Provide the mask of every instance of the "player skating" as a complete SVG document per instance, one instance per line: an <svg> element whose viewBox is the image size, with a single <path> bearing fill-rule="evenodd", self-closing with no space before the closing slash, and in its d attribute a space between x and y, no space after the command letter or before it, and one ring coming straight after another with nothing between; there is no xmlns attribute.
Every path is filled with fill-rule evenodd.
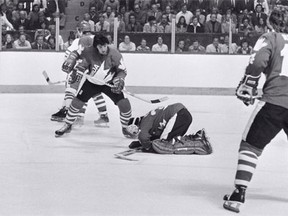
<svg viewBox="0 0 288 216"><path fill-rule="evenodd" d="M142 147L143 151L154 152L162 154L197 154L204 155L212 153L212 148L205 133L204 129L200 130L194 135L185 135L192 122L192 117L190 113L182 103L176 103L164 107L160 107L154 110L150 111L147 115L143 117L131 118L127 130L131 133L138 135L138 141L133 141L129 146L129 148L135 148Z"/></svg>
<svg viewBox="0 0 288 216"><path fill-rule="evenodd" d="M287 68L288 62L288 35L281 33L285 26L284 12L276 9L271 12L269 19L269 24L273 27L274 31L265 34L260 37L256 43L254 49L254 53L251 57L243 78L237 87L236 94L239 99L243 101L246 105L253 104L256 97L258 97L257 92L257 86L261 73L265 74L266 80L263 87L263 95L252 114L244 132L241 140L238 156L238 164L234 183L236 189L229 195L224 195L224 208L236 212L240 211L240 207L245 201L245 193L255 171L258 160L267 144L283 129L288 136L288 72Z"/></svg>
<svg viewBox="0 0 288 216"><path fill-rule="evenodd" d="M122 127L122 132L126 137L133 138L133 134L130 134L126 129L132 112L130 103L128 99L124 97L123 90L125 83L125 78L127 74L126 67L125 67L121 53L116 49L108 45L109 43L108 38L101 34L96 34L94 38L88 37L81 38L79 42L79 47L77 51L72 51L64 64L68 71L74 67L78 58L83 60L74 68L73 73L77 76L84 73L87 69L89 74L90 75L84 75L85 80L78 91L78 94L73 99L66 116L64 126L55 132L56 137L61 136L71 130L73 124L76 119L79 112L87 101L96 94L103 93L109 97L119 109L120 113L120 120ZM112 87L104 84L106 83L112 84ZM91 44L93 40L92 46L86 46L87 44Z"/></svg>
<svg viewBox="0 0 288 216"><path fill-rule="evenodd" d="M63 104L63 107L57 112L51 116L51 120L54 121L63 122L66 116L67 112L72 100L75 96L80 84L82 78L80 75L76 76L77 74L69 72L65 66L61 69L67 73L67 79ZM100 118L94 121L95 126L103 127L107 127L109 120L105 101L101 93L93 96L93 100L99 112ZM79 31L78 31L81 38L85 37L89 37L93 38L95 36L91 34L91 28L89 24L82 23L84 24L80 24ZM71 52L78 50L79 38L78 38L73 41L70 47L69 46L65 52L65 60L67 59ZM87 102L80 111L77 120L78 124L83 124L84 116L87 106ZM92 46L92 39L90 44L85 44L85 46Z"/></svg>

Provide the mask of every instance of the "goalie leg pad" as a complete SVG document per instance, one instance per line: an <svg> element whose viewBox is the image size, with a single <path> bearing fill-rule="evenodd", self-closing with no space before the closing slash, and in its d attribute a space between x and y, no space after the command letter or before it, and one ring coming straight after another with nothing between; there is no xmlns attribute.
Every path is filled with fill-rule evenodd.
<svg viewBox="0 0 288 216"><path fill-rule="evenodd" d="M174 149L175 151L173 144L172 146L172 142L164 141L166 140L157 139L152 141L152 147L155 152L161 154L174 154Z"/></svg>

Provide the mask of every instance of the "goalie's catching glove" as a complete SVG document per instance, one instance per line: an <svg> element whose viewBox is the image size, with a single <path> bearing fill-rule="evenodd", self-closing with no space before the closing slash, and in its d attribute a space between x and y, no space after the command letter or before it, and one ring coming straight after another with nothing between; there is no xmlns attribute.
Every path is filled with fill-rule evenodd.
<svg viewBox="0 0 288 216"><path fill-rule="evenodd" d="M256 77L255 76L247 75L245 74L243 78L236 89L236 94L237 98L241 100L246 105L253 105L256 99L259 97L258 94L257 88L260 75Z"/></svg>
<svg viewBox="0 0 288 216"><path fill-rule="evenodd" d="M79 59L79 55L77 51L72 51L62 65L62 71L66 73L70 73L76 64L77 60Z"/></svg>
<svg viewBox="0 0 288 216"><path fill-rule="evenodd" d="M124 79L119 77L115 77L113 80L113 86L111 87L111 91L114 93L119 94L121 93L124 87L125 83Z"/></svg>

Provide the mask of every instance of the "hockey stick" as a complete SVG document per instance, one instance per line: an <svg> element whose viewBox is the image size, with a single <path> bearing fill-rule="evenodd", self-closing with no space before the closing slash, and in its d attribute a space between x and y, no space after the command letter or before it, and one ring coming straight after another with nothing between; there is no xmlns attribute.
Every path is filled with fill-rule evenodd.
<svg viewBox="0 0 288 216"><path fill-rule="evenodd" d="M44 70L42 73L46 81L49 85L54 85L64 83L66 82L66 80L53 82L51 81L46 71Z"/></svg>
<svg viewBox="0 0 288 216"><path fill-rule="evenodd" d="M140 148L126 150L115 154L114 155L116 158L125 160L134 161L138 161L137 159L129 158L128 156L138 152L141 152L142 148L143 147L138 147Z"/></svg>

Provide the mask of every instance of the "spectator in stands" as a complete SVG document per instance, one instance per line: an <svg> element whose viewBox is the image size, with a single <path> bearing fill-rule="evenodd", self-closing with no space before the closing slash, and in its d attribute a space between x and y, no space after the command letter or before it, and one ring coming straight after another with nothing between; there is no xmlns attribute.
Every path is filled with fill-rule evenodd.
<svg viewBox="0 0 288 216"><path fill-rule="evenodd" d="M117 31L121 33L125 32L125 22L123 20L122 14L118 14L117 19L117 25L116 25L117 27ZM110 25L110 32L114 32L114 23L113 21Z"/></svg>
<svg viewBox="0 0 288 216"><path fill-rule="evenodd" d="M6 16L5 10L6 12L6 8L5 4L1 4L0 7L0 21L2 25L2 29L5 30L14 30L14 28L12 24L10 23L12 22L9 22Z"/></svg>
<svg viewBox="0 0 288 216"><path fill-rule="evenodd" d="M135 16L133 13L129 15L129 21L127 26L126 27L126 32L143 32L143 28L138 21L137 23L135 17Z"/></svg>
<svg viewBox="0 0 288 216"><path fill-rule="evenodd" d="M145 52L149 52L150 51L150 47L147 46L147 42L146 39L142 38L141 41L140 45L136 48L136 51Z"/></svg>
<svg viewBox="0 0 288 216"><path fill-rule="evenodd" d="M168 20L168 22L172 22L172 18L175 16L171 9L171 6L169 5L168 4L165 8L165 10L163 14L165 14L167 16Z"/></svg>
<svg viewBox="0 0 288 216"><path fill-rule="evenodd" d="M29 14L28 16L29 18L30 24L30 28L28 29L35 30L38 28L39 24L39 6L38 4L34 4L32 8L32 10Z"/></svg>
<svg viewBox="0 0 288 216"><path fill-rule="evenodd" d="M259 22L260 18L264 18L262 19L266 22L268 16L263 11L262 13L263 8L261 4L257 4L255 8L255 12L252 15L251 21L254 28L256 26L254 25L259 25Z"/></svg>
<svg viewBox="0 0 288 216"><path fill-rule="evenodd" d="M43 11L40 11L38 15L39 15L39 24L38 29L48 29L49 27L49 22L45 15Z"/></svg>
<svg viewBox="0 0 288 216"><path fill-rule="evenodd" d="M95 27L95 31L98 32L110 32L110 23L106 21L105 20L105 16L104 18L103 14L99 14L99 21L100 22L96 23Z"/></svg>
<svg viewBox="0 0 288 216"><path fill-rule="evenodd" d="M238 16L238 29L239 27L243 22L244 18L248 18L249 22L251 20L251 16L248 10L249 9L244 9Z"/></svg>
<svg viewBox="0 0 288 216"><path fill-rule="evenodd" d="M97 7L93 6L91 7L90 7L89 11L90 19L95 23L97 23L99 20L99 14L96 10L96 8Z"/></svg>
<svg viewBox="0 0 288 216"><path fill-rule="evenodd" d="M69 34L67 42L64 43L64 50L68 50L66 49L71 46L73 42L76 38L75 32L74 31L70 31Z"/></svg>
<svg viewBox="0 0 288 216"><path fill-rule="evenodd" d="M162 11L166 11L164 12L167 13L167 6L169 6L172 14L174 14L175 11L179 11L177 9L178 0L166 0L162 1ZM170 20L171 17L169 15L169 19L171 22L171 18Z"/></svg>
<svg viewBox="0 0 288 216"><path fill-rule="evenodd" d="M14 42L14 46L16 49L27 50L31 49L31 45L29 41L27 39L26 41L26 36L23 34L18 37L20 38L15 41Z"/></svg>
<svg viewBox="0 0 288 216"><path fill-rule="evenodd" d="M104 4L103 11L106 11L108 6L109 7L110 7L112 11L112 12L117 13L119 12L119 9L120 5L118 0L106 0Z"/></svg>
<svg viewBox="0 0 288 216"><path fill-rule="evenodd" d="M95 25L94 21L91 20L90 18L91 18L89 13L85 13L83 17L83 20L79 23L82 24L86 24L90 25L90 28L93 33L95 30Z"/></svg>
<svg viewBox="0 0 288 216"><path fill-rule="evenodd" d="M178 42L176 49L176 53L181 53L185 51L184 49L185 47L185 41L182 39L181 38Z"/></svg>
<svg viewBox="0 0 288 216"><path fill-rule="evenodd" d="M255 27L255 33L257 34L261 34L259 35L266 33L268 31L266 23L263 19L264 18L260 18L259 20L259 24L256 24Z"/></svg>
<svg viewBox="0 0 288 216"><path fill-rule="evenodd" d="M162 2L166 0L161 1L163 0L151 0L151 5L155 4L159 10L160 9L162 8Z"/></svg>
<svg viewBox="0 0 288 216"><path fill-rule="evenodd" d="M241 54L248 55L252 54L253 48L251 47L246 39L244 39L241 41L241 45L242 46L238 47L237 54Z"/></svg>
<svg viewBox="0 0 288 216"><path fill-rule="evenodd" d="M209 12L210 10L213 14L214 12L212 11L216 8L217 10L221 10L221 6L224 0L209 0ZM220 20L217 21L221 22ZM222 13L222 11L219 12Z"/></svg>
<svg viewBox="0 0 288 216"><path fill-rule="evenodd" d="M146 12L141 10L139 4L135 4L134 6L134 10L133 13L135 17L136 21L137 22L142 26L144 26L146 22L147 18L147 14Z"/></svg>
<svg viewBox="0 0 288 216"><path fill-rule="evenodd" d="M245 36L249 36L252 31L253 33L254 29L252 25L251 26L248 18L244 18L243 21L242 25L241 23L238 30L238 33L242 33Z"/></svg>
<svg viewBox="0 0 288 216"><path fill-rule="evenodd" d="M236 43L231 42L231 46L229 43L229 37L227 34L224 38L224 43L219 45L221 46L221 53L228 53L233 54L237 53L237 51L238 47Z"/></svg>
<svg viewBox="0 0 288 216"><path fill-rule="evenodd" d="M106 36L108 40L110 46L112 46L117 49L117 46L115 46L113 39L111 34L107 34Z"/></svg>
<svg viewBox="0 0 288 216"><path fill-rule="evenodd" d="M30 23L28 19L27 20L27 15L26 11L22 10L19 13L19 19L14 22L14 26L16 30L17 28L17 31L20 25L24 26L24 28L28 30L30 27Z"/></svg>
<svg viewBox="0 0 288 216"><path fill-rule="evenodd" d="M206 53L220 53L222 52L221 47L219 43L219 39L218 37L214 37L213 40L213 42L211 44L207 45L206 49Z"/></svg>
<svg viewBox="0 0 288 216"><path fill-rule="evenodd" d="M55 37L51 35L51 37L50 35L47 41L48 44L50 49L55 50L56 48L56 41ZM61 47L58 48L61 50Z"/></svg>
<svg viewBox="0 0 288 216"><path fill-rule="evenodd" d="M210 18L211 18L210 20L206 22L205 27L205 33L221 33L221 23L219 23L216 19L216 14L214 13L212 14L211 14Z"/></svg>
<svg viewBox="0 0 288 216"><path fill-rule="evenodd" d="M14 40L11 34L6 34L5 37L3 47L3 49L10 49L15 48L14 45Z"/></svg>
<svg viewBox="0 0 288 216"><path fill-rule="evenodd" d="M144 25L143 30L144 33L154 33L158 31L156 20L157 19L153 16L149 16L148 18L148 22Z"/></svg>
<svg viewBox="0 0 288 216"><path fill-rule="evenodd" d="M107 6L105 12L103 14L105 21L109 22L110 26L113 21L114 23L115 13L116 12L113 12L111 7L109 6Z"/></svg>
<svg viewBox="0 0 288 216"><path fill-rule="evenodd" d="M184 16L181 16L179 19L179 20L176 25L176 33L183 33L187 32L187 28L188 26L186 22L186 20Z"/></svg>
<svg viewBox="0 0 288 216"><path fill-rule="evenodd" d="M199 22L198 18L199 17L195 16L192 18L192 22L188 25L187 30L187 32L194 33L204 33L204 26L200 23Z"/></svg>
<svg viewBox="0 0 288 216"><path fill-rule="evenodd" d="M229 14L226 14L226 16L223 16L223 20L221 24L221 33L229 33L230 29L230 18L231 20L231 30L234 35L236 32L236 24L232 18Z"/></svg>
<svg viewBox="0 0 288 216"><path fill-rule="evenodd" d="M189 46L188 51L192 53L196 53L201 54L205 53L205 48L201 45L200 44L198 40L194 40L191 46Z"/></svg>
<svg viewBox="0 0 288 216"><path fill-rule="evenodd" d="M178 23L180 17L183 16L184 16L187 24L190 24L190 22L193 16L193 13L192 12L187 10L187 4L183 4L181 8L181 11L176 14L176 23Z"/></svg>
<svg viewBox="0 0 288 216"><path fill-rule="evenodd" d="M194 2L191 5L191 11L196 13L197 10L202 11L205 13L208 12L209 8L209 0L191 0Z"/></svg>
<svg viewBox="0 0 288 216"><path fill-rule="evenodd" d="M95 11L97 15L98 14L102 12L103 10L104 4L102 0L92 0L91 2L90 0L89 6L89 10L93 7L95 7Z"/></svg>
<svg viewBox="0 0 288 216"><path fill-rule="evenodd" d="M158 36L157 39L157 43L152 46L152 51L155 52L168 52L168 47L167 45L163 43L163 38L160 36Z"/></svg>
<svg viewBox="0 0 288 216"><path fill-rule="evenodd" d="M159 23L161 20L162 14L163 13L159 11L157 6L156 4L152 4L151 7L151 8L147 13L147 15L148 17L153 16L155 17L157 23Z"/></svg>
<svg viewBox="0 0 288 216"><path fill-rule="evenodd" d="M171 33L172 28L171 24L168 20L168 16L165 14L163 14L161 18L161 23L160 21L157 25L157 32L162 33Z"/></svg>
<svg viewBox="0 0 288 216"><path fill-rule="evenodd" d="M221 22L223 22L225 20L227 20L227 17L232 19L233 23L237 24L237 16L233 11L232 13L232 8L231 10L230 8L226 10L226 12L222 17L222 21Z"/></svg>
<svg viewBox="0 0 288 216"><path fill-rule="evenodd" d="M36 41L31 44L31 48L34 49L40 50L44 49L48 49L50 48L48 44L45 42L44 41L44 36L42 35L37 35L36 37Z"/></svg>
<svg viewBox="0 0 288 216"><path fill-rule="evenodd" d="M46 12L47 8L47 0L34 0L33 3L33 5L37 4L39 6L39 10L45 12Z"/></svg>
<svg viewBox="0 0 288 216"><path fill-rule="evenodd" d="M14 33L14 38L17 39L19 39L20 35L25 35L27 41L28 40L31 44L32 40L32 39L30 35L26 33L26 30L24 26L20 25L18 28L18 32L17 30L15 35Z"/></svg>
<svg viewBox="0 0 288 216"><path fill-rule="evenodd" d="M262 12L266 14L267 16L269 13L269 5L267 0L254 0L254 5L256 10L256 8L259 3L262 7Z"/></svg>
<svg viewBox="0 0 288 216"><path fill-rule="evenodd" d="M12 18L13 22L17 22L15 21L18 20L20 18L20 14L19 14L21 10L24 10L26 12L26 16L27 18L27 13L24 9L23 3L18 3L17 2L16 7L12 12Z"/></svg>
<svg viewBox="0 0 288 216"><path fill-rule="evenodd" d="M45 40L47 40L49 45L50 45L51 47L52 41L51 44L49 44L49 40L50 36L52 39L53 37L55 41L56 39L55 40L56 32L56 26L54 25L50 25L49 28L49 32L50 34L46 36L45 35ZM64 49L64 42L62 36L59 34L58 40L59 44L59 49L62 50Z"/></svg>
<svg viewBox="0 0 288 216"><path fill-rule="evenodd" d="M206 16L206 22L210 21L211 19L212 14L215 14L216 15L216 19L220 24L222 21L222 16L219 12L218 8L217 7L213 7L211 11L211 13Z"/></svg>
<svg viewBox="0 0 288 216"><path fill-rule="evenodd" d="M125 35L124 40L124 41L119 44L119 51L136 51L136 47L135 43L134 43L130 41L130 37L127 35Z"/></svg>
<svg viewBox="0 0 288 216"><path fill-rule="evenodd" d="M242 13L245 9L250 13L251 11L251 14L254 10L254 0L236 0L236 4L235 9L236 13L240 14L241 12L242 10Z"/></svg>
<svg viewBox="0 0 288 216"><path fill-rule="evenodd" d="M120 15L124 18L122 18L125 24L125 26L128 25L129 21L129 17L130 13L126 11L126 7L124 6L120 6L119 14L122 14Z"/></svg>
<svg viewBox="0 0 288 216"><path fill-rule="evenodd" d="M195 11L195 15L198 19L200 24L201 23L204 27L206 20L206 18L204 14L202 14L201 9L196 9Z"/></svg>

